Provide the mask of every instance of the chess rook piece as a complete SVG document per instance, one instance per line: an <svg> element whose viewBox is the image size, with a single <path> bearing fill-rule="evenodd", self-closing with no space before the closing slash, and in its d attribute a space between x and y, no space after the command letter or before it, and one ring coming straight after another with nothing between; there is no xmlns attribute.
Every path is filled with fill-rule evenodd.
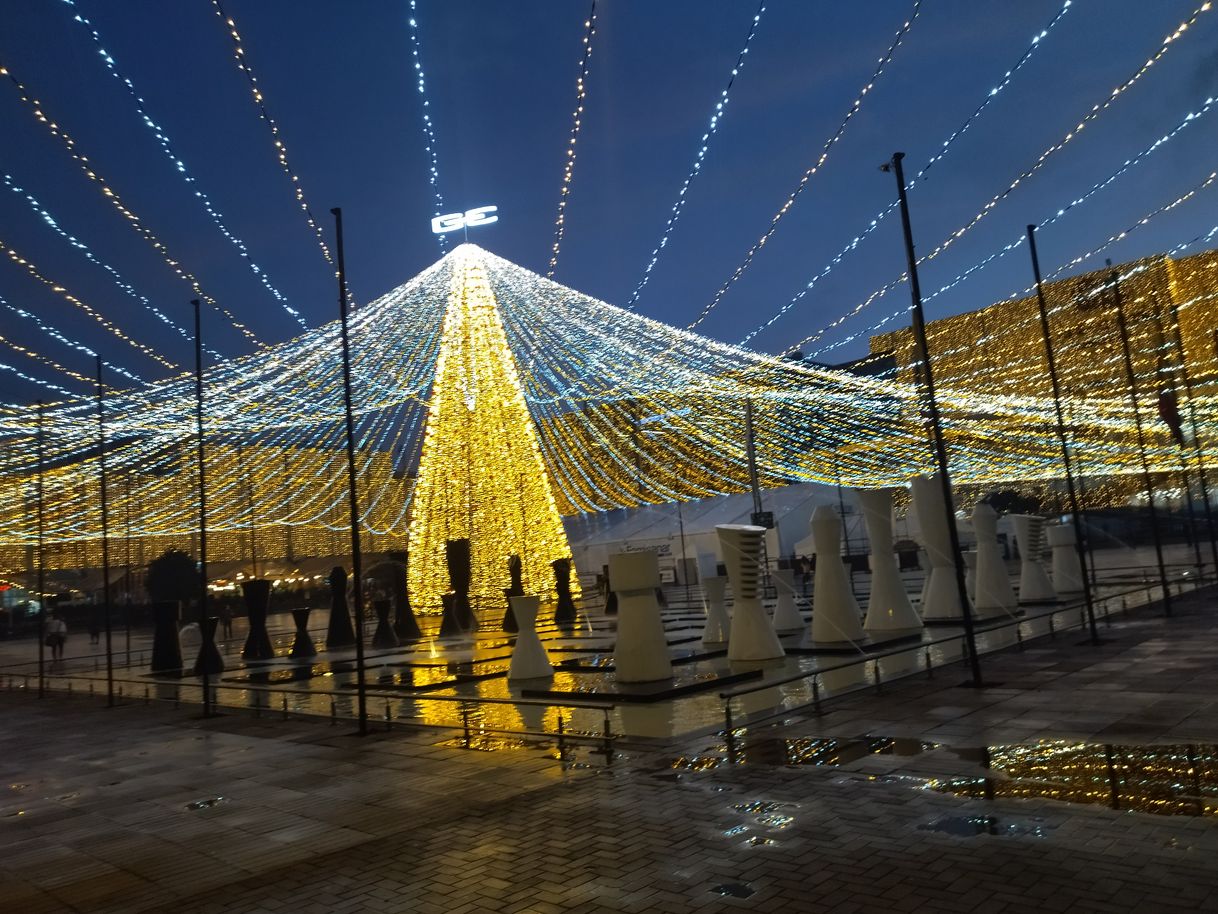
<svg viewBox="0 0 1218 914"><path fill-rule="evenodd" d="M391 607L391 601L384 599L378 599L373 602L373 608L377 618L377 625L371 643L372 647L383 649L397 647L399 643L389 618Z"/></svg>
<svg viewBox="0 0 1218 914"><path fill-rule="evenodd" d="M453 595L453 612L458 623L465 632L474 632L479 628L469 600L469 591L472 579L472 562L471 541L465 538L446 541L445 548L446 562Z"/></svg>
<svg viewBox="0 0 1218 914"><path fill-rule="evenodd" d="M924 586L921 614L925 621L963 621L963 615L956 575L956 557L952 554L951 539L941 481L938 475L912 477L911 484L914 511L931 571Z"/></svg>
<svg viewBox="0 0 1218 914"><path fill-rule="evenodd" d="M515 641L508 674L508 680L533 679L552 676L553 670L548 655L536 632L536 620L541 598L534 595L515 595L510 598L512 615L520 627Z"/></svg>
<svg viewBox="0 0 1218 914"><path fill-rule="evenodd" d="M785 652L763 607L759 593L760 557L765 528L746 525L717 525L716 529L727 575L733 591L734 607L729 638L728 657L730 661L758 661L785 657Z"/></svg>
<svg viewBox="0 0 1218 914"><path fill-rule="evenodd" d="M351 618L349 613L346 594L348 575L341 566L334 566L327 579L331 592L331 606L326 641L327 650L354 646L356 641Z"/></svg>
<svg viewBox="0 0 1218 914"><path fill-rule="evenodd" d="M1017 604L1016 598L997 538L998 514L988 503L979 502L975 505L972 517L977 543L977 566L974 602L976 618L980 620L1014 614Z"/></svg>
<svg viewBox="0 0 1218 914"><path fill-rule="evenodd" d="M386 554L391 563L391 589L394 607L394 616L393 629L400 643L421 640L422 634L410 603L408 589L408 553L404 551L395 551Z"/></svg>
<svg viewBox="0 0 1218 914"><path fill-rule="evenodd" d="M249 630L241 656L247 661L256 661L273 659L274 653L267 630L267 620L271 590L271 581L262 579L250 579L242 582L241 587L249 621Z"/></svg>
<svg viewBox="0 0 1218 914"><path fill-rule="evenodd" d="M720 645L729 641L731 623L725 604L727 577L712 575L703 577L702 581L705 597L707 618L702 639L703 646Z"/></svg>
<svg viewBox="0 0 1218 914"><path fill-rule="evenodd" d="M1021 568L1018 598L1020 604L1048 603L1057 602L1057 594L1041 560L1046 543L1046 527L1044 518L1036 515L1011 515L1020 552Z"/></svg>
<svg viewBox="0 0 1218 914"><path fill-rule="evenodd" d="M827 505L820 505L813 511L811 522L816 557L813 596L812 642L829 644L847 642L856 643L864 639L859 607L852 593L840 550L841 519L837 512Z"/></svg>
<svg viewBox="0 0 1218 914"><path fill-rule="evenodd" d="M295 637L289 656L298 659L311 658L317 655L317 651L308 630L308 623L311 610L308 606L290 611L296 628Z"/></svg>
<svg viewBox="0 0 1218 914"><path fill-rule="evenodd" d="M658 558L653 551L610 555L610 587L618 595L619 607L617 634L614 656L617 681L625 683L654 681L672 678L672 668L665 633L655 592L660 580Z"/></svg>
<svg viewBox="0 0 1218 914"><path fill-rule="evenodd" d="M889 489L855 490L866 524L870 550L871 588L863 630L872 636L888 633L913 631L922 628L922 621L911 603L900 575L898 561L894 550L893 527L893 491Z"/></svg>

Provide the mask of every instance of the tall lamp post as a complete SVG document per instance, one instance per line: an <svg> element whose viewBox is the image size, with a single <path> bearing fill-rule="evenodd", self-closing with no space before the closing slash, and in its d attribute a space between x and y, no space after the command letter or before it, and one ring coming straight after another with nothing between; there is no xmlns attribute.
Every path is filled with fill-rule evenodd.
<svg viewBox="0 0 1218 914"><path fill-rule="evenodd" d="M1092 645L1099 644L1099 639L1091 590L1092 583L1087 580L1082 516L1073 476L1069 446L1067 438L1051 332L1035 238L1035 225L1027 225L1027 234L1035 282L1037 300L1056 417L1056 429L1060 444L1075 537L1075 545L1083 587L1084 601Z"/></svg>
<svg viewBox="0 0 1218 914"><path fill-rule="evenodd" d="M1116 270L1111 270L1109 279L1113 290L1114 305L1134 417L1140 458L1148 502L1153 542L1155 547L1160 580L1163 597L1165 615L1170 616L1172 612L1171 597L1167 576L1155 502L1154 488L1146 446L1145 434L1138 399L1138 387L1132 359L1130 342L1120 286L1120 278ZM1111 260L1106 260L1106 264L1111 267Z"/></svg>
<svg viewBox="0 0 1218 914"><path fill-rule="evenodd" d="M341 208L331 208L336 224L336 240L344 388L344 397L352 559L354 587L357 682L358 728L360 736L367 734L367 711L363 627L364 607L359 512L355 455L355 442L352 397L348 316L348 298L344 254L342 216Z"/></svg>
<svg viewBox="0 0 1218 914"><path fill-rule="evenodd" d="M203 426L203 389L200 300L191 301L194 311L196 395L196 440L198 472L199 526L199 570L198 619L203 645L200 655L200 665L204 717L211 716L212 706L209 665L211 638L207 617L208 593L206 471Z"/></svg>
<svg viewBox="0 0 1218 914"><path fill-rule="evenodd" d="M96 358L96 370L100 501L102 536L101 540L102 558L102 605L106 656L107 704L112 707L114 702L112 639L110 611L111 597L110 591L109 544L109 530L104 409L104 392L102 374L102 361L99 354Z"/></svg>
<svg viewBox="0 0 1218 914"><path fill-rule="evenodd" d="M882 171L894 173L897 182L912 304L912 321L925 384L935 459L942 489L951 549L955 568L958 597L961 606L972 677L972 685L979 688L984 686L977 649L972 611L968 599L959 535L957 528L947 457L936 398L932 367L927 342L917 260L913 239L902 163L904 152L895 152L890 161L881 166Z"/></svg>
<svg viewBox="0 0 1218 914"><path fill-rule="evenodd" d="M45 620L46 616L45 571L44 458L44 427L43 402L40 398L37 402L36 448L37 456L37 481L36 528L38 561L37 586L39 606L38 623L38 698L45 697Z"/></svg>

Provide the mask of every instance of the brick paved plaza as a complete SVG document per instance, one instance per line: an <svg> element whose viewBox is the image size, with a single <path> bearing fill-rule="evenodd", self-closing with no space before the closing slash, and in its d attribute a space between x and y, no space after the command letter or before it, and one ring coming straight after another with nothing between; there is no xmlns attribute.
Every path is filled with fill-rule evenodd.
<svg viewBox="0 0 1218 914"><path fill-rule="evenodd" d="M56 696L41 701L25 690L3 692L0 910L16 912L460 912L901 911L1117 911L1218 910L1218 768L1213 760L1218 737L1218 611L1210 590L1181 600L1172 620L1146 608L1105 628L1102 647L1087 646L1076 631L984 659L989 689L960 688L960 666L827 702L822 717L796 716L725 739L722 731L671 740L621 739L611 763L585 745L559 754L553 742L467 751L439 731L400 727L359 739L346 726L233 712L205 722L192 709L134 703L108 710L97 698ZM1111 782L1071 793L1046 773L1015 777L1002 760L1016 746L1034 754L1076 744L1078 751L1117 758ZM1161 784L1162 798L1138 787L1156 763L1140 761L1138 746L1179 747L1190 754L1191 783Z"/></svg>

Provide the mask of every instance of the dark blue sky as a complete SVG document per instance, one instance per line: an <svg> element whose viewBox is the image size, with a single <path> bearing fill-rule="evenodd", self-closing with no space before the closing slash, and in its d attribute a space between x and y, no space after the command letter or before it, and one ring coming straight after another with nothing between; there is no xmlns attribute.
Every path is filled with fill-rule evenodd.
<svg viewBox="0 0 1218 914"><path fill-rule="evenodd" d="M364 302L405 281L439 257L410 52L407 1L227 0L310 203L330 235L330 206L344 207L351 290ZM558 281L613 303L625 304L642 274L756 9L754 0L602 0ZM844 4L771 1L683 216L638 305L640 313L682 326L694 318L732 272L831 134L914 4L909 0ZM498 203L502 220L469 240L544 274L562 177L586 2L420 0L418 13L446 210ZM776 235L700 330L733 343L784 304L894 196L893 180L876 167L898 148L914 172L967 116L1059 9L1063 0L927 0L903 46ZM314 325L335 317L333 281L281 175L221 23L208 0L78 0L193 174L272 281ZM66 3L5 0L0 5L0 61L30 88L128 204L213 294L267 340L287 339L299 329L242 263L173 169ZM1201 0L1077 0L1032 60L911 197L918 247L926 252L971 215L1137 68ZM1218 12L1209 12L1142 81L922 275L933 290L1106 176L1218 91ZM190 292L118 216L5 83L0 83L0 168L157 305L188 323ZM1041 235L1042 261L1049 270L1199 183L1215 167L1216 111ZM0 239L138 339L183 363L192 351L40 221L17 195L0 187ZM754 345L777 352L848 310L904 268L897 220L890 219ZM7 261L0 263L0 294L148 378L164 373ZM1111 248L1115 260L1164 250L1216 224L1213 188ZM930 317L980 307L1028 284L1027 256L1021 249L930 304ZM91 361L44 336L31 324L0 310L0 335L88 374ZM908 302L903 286L841 329L848 334ZM239 335L209 315L209 339L227 355L249 351ZM0 360L76 390L80 386L0 345ZM0 401L33 401L39 388L0 372ZM843 359L866 351L860 343L835 351Z"/></svg>

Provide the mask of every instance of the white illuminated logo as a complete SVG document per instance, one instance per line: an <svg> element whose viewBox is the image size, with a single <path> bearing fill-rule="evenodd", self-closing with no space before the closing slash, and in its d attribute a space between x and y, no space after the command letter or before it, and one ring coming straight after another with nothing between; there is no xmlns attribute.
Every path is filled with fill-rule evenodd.
<svg viewBox="0 0 1218 914"><path fill-rule="evenodd" d="M491 224L498 221L497 206L493 205L487 205L474 208L461 213L446 214L434 217L431 221L432 233L443 234L467 228Z"/></svg>

